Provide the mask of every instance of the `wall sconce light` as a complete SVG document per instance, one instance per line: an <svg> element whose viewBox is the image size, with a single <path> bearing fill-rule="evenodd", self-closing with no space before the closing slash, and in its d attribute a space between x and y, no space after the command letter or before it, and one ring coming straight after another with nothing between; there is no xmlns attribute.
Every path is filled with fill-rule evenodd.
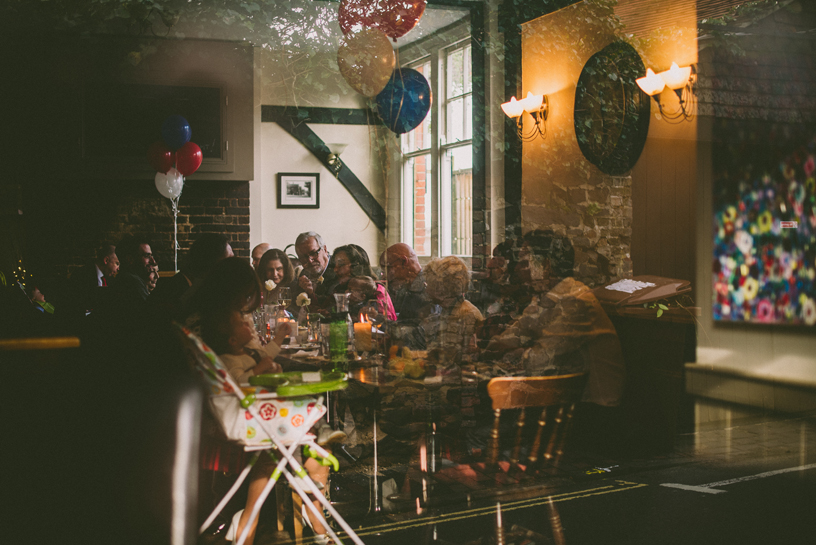
<svg viewBox="0 0 816 545"><path fill-rule="evenodd" d="M326 158L326 162L331 171L337 174L342 167L342 162L339 157L349 144L337 143L329 143L327 146L330 152Z"/></svg>
<svg viewBox="0 0 816 545"><path fill-rule="evenodd" d="M511 101L501 104L502 109L507 116L512 119L516 119L517 133L518 138L524 141L533 141L537 135L546 138L546 122L548 115L548 99L546 95L534 95L529 91L527 97L519 101L515 97L511 97ZM530 114L534 121L534 128L528 133L524 135L522 117L524 112Z"/></svg>
<svg viewBox="0 0 816 545"><path fill-rule="evenodd" d="M696 81L696 68L693 64L682 68L673 62L670 69L656 74L652 69L647 69L646 76L636 80L637 84L645 93L653 98L658 106L660 114L669 122L689 121L693 118L696 99L694 89ZM664 109L659 97L666 86L676 93L679 101L679 109L673 112L668 111Z"/></svg>

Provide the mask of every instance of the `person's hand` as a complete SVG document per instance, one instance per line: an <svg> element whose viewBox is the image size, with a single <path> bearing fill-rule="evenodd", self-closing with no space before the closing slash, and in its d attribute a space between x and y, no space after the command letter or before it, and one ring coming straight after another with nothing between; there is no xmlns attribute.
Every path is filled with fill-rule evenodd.
<svg viewBox="0 0 816 545"><path fill-rule="evenodd" d="M260 361L252 370L255 375L270 373L278 373L282 372L282 367L271 358L267 356L268 357L263 357Z"/></svg>
<svg viewBox="0 0 816 545"><path fill-rule="evenodd" d="M290 331L290 322L283 322L281 321L276 324L275 334L272 341L279 346L282 346L283 342Z"/></svg>
<svg viewBox="0 0 816 545"><path fill-rule="evenodd" d="M314 286L312 282L306 275L299 276L298 282L299 286L306 292L310 299L314 298Z"/></svg>

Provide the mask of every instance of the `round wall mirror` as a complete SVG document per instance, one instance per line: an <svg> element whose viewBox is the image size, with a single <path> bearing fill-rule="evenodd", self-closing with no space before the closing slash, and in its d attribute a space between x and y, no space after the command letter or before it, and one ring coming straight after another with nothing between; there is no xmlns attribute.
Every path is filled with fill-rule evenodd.
<svg viewBox="0 0 816 545"><path fill-rule="evenodd" d="M593 55L584 66L576 87L574 118L575 131L578 143L583 155L603 172L610 175L622 175L628 172L638 160L645 144L649 126L651 107L648 96L640 90L635 80L645 74L645 67L640 57L633 47L622 41L612 43Z"/></svg>

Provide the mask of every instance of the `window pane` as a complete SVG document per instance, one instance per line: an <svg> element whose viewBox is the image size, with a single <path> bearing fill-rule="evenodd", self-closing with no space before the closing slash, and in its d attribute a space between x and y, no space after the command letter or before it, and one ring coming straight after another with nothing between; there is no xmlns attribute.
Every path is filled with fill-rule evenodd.
<svg viewBox="0 0 816 545"><path fill-rule="evenodd" d="M445 154L442 183L444 184L443 197L447 202L441 202L444 212L442 220L444 224L443 230L446 239L443 243L443 253L448 253L454 255L467 256L471 255L473 239L472 230L472 146L468 145L447 150Z"/></svg>
<svg viewBox="0 0 816 545"><path fill-rule="evenodd" d="M447 143L456 142L464 139L464 114L465 102L463 98L459 98L449 102L447 106L446 119L446 129Z"/></svg>
<svg viewBox="0 0 816 545"><path fill-rule="evenodd" d="M447 98L458 96L464 93L464 65L463 58L464 54L462 49L458 49L448 54L447 63Z"/></svg>
<svg viewBox="0 0 816 545"><path fill-rule="evenodd" d="M429 154L408 159L405 163L403 179L404 186L403 199L403 238L405 242L411 245L419 256L431 256L431 194L429 187L431 176L431 158Z"/></svg>
<svg viewBox="0 0 816 545"><path fill-rule="evenodd" d="M471 62L471 46L468 45L464 50L463 60L464 62L464 93L472 93Z"/></svg>
<svg viewBox="0 0 816 545"><path fill-rule="evenodd" d="M465 97L464 112L463 116L464 118L464 139L467 140L472 139L472 95L468 95Z"/></svg>
<svg viewBox="0 0 816 545"><path fill-rule="evenodd" d="M431 123L432 117L429 113L418 127L412 131L403 135L401 139L403 153L408 153L431 148ZM430 61L417 65L411 67L425 76L431 84L431 88L433 88L431 80L431 66Z"/></svg>

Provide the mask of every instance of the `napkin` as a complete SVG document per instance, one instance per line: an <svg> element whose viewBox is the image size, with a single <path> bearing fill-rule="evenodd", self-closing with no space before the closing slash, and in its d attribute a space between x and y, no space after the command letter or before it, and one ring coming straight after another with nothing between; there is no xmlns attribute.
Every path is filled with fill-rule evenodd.
<svg viewBox="0 0 816 545"><path fill-rule="evenodd" d="M300 350L289 357L293 358L300 358L313 357L317 357L319 351L316 349L312 351L306 351Z"/></svg>

